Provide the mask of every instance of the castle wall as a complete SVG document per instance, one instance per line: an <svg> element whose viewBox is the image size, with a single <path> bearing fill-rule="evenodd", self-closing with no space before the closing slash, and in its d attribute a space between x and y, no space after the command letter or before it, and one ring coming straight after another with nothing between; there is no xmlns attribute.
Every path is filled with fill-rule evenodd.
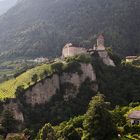
<svg viewBox="0 0 140 140"><path fill-rule="evenodd" d="M62 51L62 56L65 57L69 57L80 54L85 53L87 53L87 50L85 48L77 47L69 46L71 47L64 47Z"/></svg>

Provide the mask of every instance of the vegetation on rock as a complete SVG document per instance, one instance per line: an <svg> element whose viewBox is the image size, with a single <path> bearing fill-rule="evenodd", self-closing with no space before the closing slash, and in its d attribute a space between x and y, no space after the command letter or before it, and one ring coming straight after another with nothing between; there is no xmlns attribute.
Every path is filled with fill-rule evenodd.
<svg viewBox="0 0 140 140"><path fill-rule="evenodd" d="M53 127L49 124L46 124L40 131L37 136L36 140L51 140L51 138L55 140L55 139L62 140L60 139L71 140L89 140L93 139L98 140L104 140L106 139L111 140L116 138L117 140L117 131L113 122L111 115L107 109L107 107L104 101L104 100L103 96L99 95L94 97L93 97L89 104L89 107L86 114L83 116L76 117L67 122L64 122L62 123L58 126Z"/></svg>

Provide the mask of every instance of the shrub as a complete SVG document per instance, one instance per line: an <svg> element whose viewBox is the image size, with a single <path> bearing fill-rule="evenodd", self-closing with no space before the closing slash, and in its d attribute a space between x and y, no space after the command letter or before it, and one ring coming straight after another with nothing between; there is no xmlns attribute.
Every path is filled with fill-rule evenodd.
<svg viewBox="0 0 140 140"><path fill-rule="evenodd" d="M36 83L38 79L38 75L36 74L35 73L32 77L32 81L35 83Z"/></svg>
<svg viewBox="0 0 140 140"><path fill-rule="evenodd" d="M63 63L59 62L57 62L52 64L51 63L51 67L53 74L54 72L61 73L62 71Z"/></svg>
<svg viewBox="0 0 140 140"><path fill-rule="evenodd" d="M93 97L89 104L89 107L87 112L85 116L85 121L84 119L83 125L85 129L90 135L89 134L89 139L93 139L92 138L99 140L103 140L105 139L109 140L112 140L112 138L117 138L117 131L115 126L112 120L112 116L111 115L108 111L106 107L106 105L104 101L104 97L102 95L98 95L98 96Z"/></svg>
<svg viewBox="0 0 140 140"><path fill-rule="evenodd" d="M51 124L46 124L40 131L38 134L37 138L35 139L38 140L57 140L56 137L56 135L53 128L52 128Z"/></svg>

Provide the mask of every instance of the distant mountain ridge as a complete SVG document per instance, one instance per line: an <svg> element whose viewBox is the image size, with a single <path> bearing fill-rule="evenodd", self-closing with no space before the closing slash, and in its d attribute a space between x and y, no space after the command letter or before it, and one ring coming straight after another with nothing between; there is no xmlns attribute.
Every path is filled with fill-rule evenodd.
<svg viewBox="0 0 140 140"><path fill-rule="evenodd" d="M16 4L17 0L3 0L1 1L0 2L0 15L4 14L6 11Z"/></svg>
<svg viewBox="0 0 140 140"><path fill-rule="evenodd" d="M121 55L135 55L140 53L140 40L139 42L140 35L139 31L140 27L140 3L136 0L120 0L116 1L112 0L70 0L23 0L11 9L4 15L0 19L0 44L1 58L7 58L28 57L32 57L43 56L52 57L59 56L62 48L65 43L70 42L89 42L85 46L91 45L94 36L100 33L103 33L107 39L106 46L113 48L115 52Z"/></svg>

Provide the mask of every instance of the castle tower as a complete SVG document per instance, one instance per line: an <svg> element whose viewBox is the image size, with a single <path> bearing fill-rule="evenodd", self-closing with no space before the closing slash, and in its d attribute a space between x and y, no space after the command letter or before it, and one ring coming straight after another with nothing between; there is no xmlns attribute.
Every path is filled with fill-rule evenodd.
<svg viewBox="0 0 140 140"><path fill-rule="evenodd" d="M105 43L104 38L104 37L105 36L101 35L97 38L97 51L105 51L104 41Z"/></svg>
<svg viewBox="0 0 140 140"><path fill-rule="evenodd" d="M97 47L102 45L103 47L104 45L104 37L105 36L101 35L97 38Z"/></svg>

